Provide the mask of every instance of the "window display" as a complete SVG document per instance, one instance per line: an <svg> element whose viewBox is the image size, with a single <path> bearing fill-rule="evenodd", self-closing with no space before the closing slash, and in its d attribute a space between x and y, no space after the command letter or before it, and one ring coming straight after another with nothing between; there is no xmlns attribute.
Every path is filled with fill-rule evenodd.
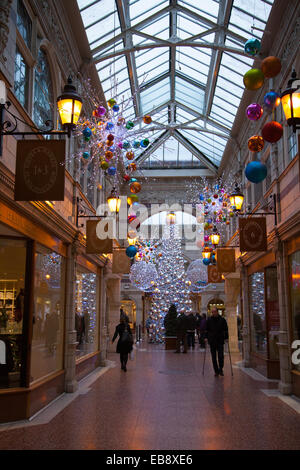
<svg viewBox="0 0 300 470"><path fill-rule="evenodd" d="M267 346L266 325L265 302L264 272L258 272L249 276L249 305L251 324L251 347L252 351L261 354L259 355L267 356Z"/></svg>
<svg viewBox="0 0 300 470"><path fill-rule="evenodd" d="M291 300L292 328L292 340L300 340L300 251L298 251L289 256L290 272L290 296ZM293 365L293 368L300 371L300 365Z"/></svg>
<svg viewBox="0 0 300 470"><path fill-rule="evenodd" d="M97 274L92 273L80 266L77 266L76 279L75 318L75 328L77 332L77 341L78 343L76 351L77 357L81 357L91 353L97 351L98 347L98 321L97 282Z"/></svg>
<svg viewBox="0 0 300 470"><path fill-rule="evenodd" d="M58 254L44 247L38 245L36 250L35 261L34 305L33 330L32 350L31 359L31 382L35 381L47 375L63 368L64 309L64 259Z"/></svg>
<svg viewBox="0 0 300 470"><path fill-rule="evenodd" d="M0 388L17 387L21 386L21 372L23 361L22 355L24 351L23 344L23 331L25 287L26 244L24 240L9 239L0 237L0 257L1 261L0 266L0 344L1 348L0 367Z"/></svg>

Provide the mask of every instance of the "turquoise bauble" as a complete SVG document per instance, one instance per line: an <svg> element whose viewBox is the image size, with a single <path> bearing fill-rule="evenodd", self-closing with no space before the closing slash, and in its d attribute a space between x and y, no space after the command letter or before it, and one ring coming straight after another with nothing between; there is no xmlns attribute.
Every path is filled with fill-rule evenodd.
<svg viewBox="0 0 300 470"><path fill-rule="evenodd" d="M129 258L133 258L136 254L137 252L137 248L133 245L131 245L126 248L126 254Z"/></svg>
<svg viewBox="0 0 300 470"><path fill-rule="evenodd" d="M86 127L83 131L83 135L85 138L89 138L92 134L92 132L90 128L88 127Z"/></svg>
<svg viewBox="0 0 300 470"><path fill-rule="evenodd" d="M210 264L211 261L209 257L208 259L206 258L203 259L203 263L206 267L207 266Z"/></svg>
<svg viewBox="0 0 300 470"><path fill-rule="evenodd" d="M258 161L252 161L246 166L245 173L246 178L251 182L256 184L262 181L266 178L267 174L267 166Z"/></svg>
<svg viewBox="0 0 300 470"><path fill-rule="evenodd" d="M260 41L257 39L256 39L252 38L254 39L250 39L245 43L244 47L244 51L249 55L254 56L260 51L261 45Z"/></svg>
<svg viewBox="0 0 300 470"><path fill-rule="evenodd" d="M133 145L134 148L139 148L140 146L140 142L136 140L134 140Z"/></svg>
<svg viewBox="0 0 300 470"><path fill-rule="evenodd" d="M90 155L89 152L83 152L83 155L82 155L84 159L89 159Z"/></svg>
<svg viewBox="0 0 300 470"><path fill-rule="evenodd" d="M126 149L127 149L131 147L131 145L128 141L124 141L123 144L123 148Z"/></svg>

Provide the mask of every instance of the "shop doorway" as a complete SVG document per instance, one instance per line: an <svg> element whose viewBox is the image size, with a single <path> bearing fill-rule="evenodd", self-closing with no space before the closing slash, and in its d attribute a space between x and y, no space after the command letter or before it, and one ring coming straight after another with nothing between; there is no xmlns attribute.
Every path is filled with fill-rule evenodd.
<svg viewBox="0 0 300 470"><path fill-rule="evenodd" d="M134 301L130 299L125 299L121 301L121 307L126 314L128 316L129 320L130 327L132 331L135 331L136 325L136 306L135 301Z"/></svg>
<svg viewBox="0 0 300 470"><path fill-rule="evenodd" d="M219 314L223 316L225 315L225 305L223 300L219 298L214 298L210 300L207 305L207 309L208 315L211 315L212 308L215 307L217 308Z"/></svg>

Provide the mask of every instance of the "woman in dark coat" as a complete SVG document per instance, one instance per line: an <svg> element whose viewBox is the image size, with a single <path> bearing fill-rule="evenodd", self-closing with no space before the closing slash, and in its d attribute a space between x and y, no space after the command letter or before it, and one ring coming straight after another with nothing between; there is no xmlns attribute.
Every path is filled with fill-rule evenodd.
<svg viewBox="0 0 300 470"><path fill-rule="evenodd" d="M112 339L112 344L119 334L119 340L118 340L116 352L120 354L121 369L127 372L126 366L128 359L128 354L132 351L133 347L133 340L131 331L129 325L125 320L125 318L121 318L120 322L117 326L114 335Z"/></svg>

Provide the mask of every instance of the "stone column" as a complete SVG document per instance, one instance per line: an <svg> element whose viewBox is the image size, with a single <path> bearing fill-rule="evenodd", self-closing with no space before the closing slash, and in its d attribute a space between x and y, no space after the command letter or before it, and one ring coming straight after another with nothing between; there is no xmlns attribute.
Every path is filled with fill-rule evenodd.
<svg viewBox="0 0 300 470"><path fill-rule="evenodd" d="M78 387L76 376L76 350L77 340L75 326L75 296L76 274L76 242L73 244L68 246L67 252L66 269L66 286L65 290L66 294L65 329L65 392L72 393L76 391Z"/></svg>
<svg viewBox="0 0 300 470"><path fill-rule="evenodd" d="M229 341L230 351L233 353L239 352L238 343L237 319L237 315L236 313L240 290L240 279L236 278L226 277L225 282L225 300L226 314L226 318L228 325L229 337Z"/></svg>
<svg viewBox="0 0 300 470"><path fill-rule="evenodd" d="M279 307L280 317L280 327L278 347L279 347L280 375L279 390L282 394L287 395L292 393L291 355L291 350L290 346L291 342L288 325L289 306L287 289L288 285L287 273L288 273L287 259L284 252L284 245L277 237L273 243L276 259L277 268L278 290Z"/></svg>
<svg viewBox="0 0 300 470"><path fill-rule="evenodd" d="M107 333L109 336L109 352L115 352L115 344L111 345L111 340L115 330L115 327L119 324L120 318L120 277L108 277L106 280L106 285L108 300L109 313L108 318Z"/></svg>
<svg viewBox="0 0 300 470"><path fill-rule="evenodd" d="M250 352L251 348L250 341L250 324L249 301L249 295L247 269L243 264L240 269L241 277L242 296L243 304L243 322L242 326L243 348L243 367L250 367Z"/></svg>

